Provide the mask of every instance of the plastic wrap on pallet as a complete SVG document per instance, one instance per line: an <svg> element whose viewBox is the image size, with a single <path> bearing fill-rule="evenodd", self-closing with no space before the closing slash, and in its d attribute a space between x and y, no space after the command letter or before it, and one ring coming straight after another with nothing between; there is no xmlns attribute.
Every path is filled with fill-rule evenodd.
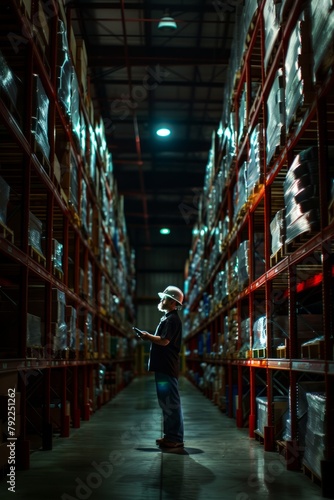
<svg viewBox="0 0 334 500"><path fill-rule="evenodd" d="M57 92L59 100L62 104L67 115L71 117L71 88L74 70L71 60L67 39L67 34L65 24L60 20L58 21L57 42L58 51L57 56Z"/></svg>
<svg viewBox="0 0 334 500"><path fill-rule="evenodd" d="M249 352L250 346L250 320L251 319L247 318L245 320L241 321L240 326L240 342L241 346L239 350L239 357L241 357L242 353L244 356L248 350Z"/></svg>
<svg viewBox="0 0 334 500"><path fill-rule="evenodd" d="M56 329L55 334L53 338L53 345L54 351L66 350L68 347L67 331L67 327L66 323L61 323L56 325Z"/></svg>
<svg viewBox="0 0 334 500"><path fill-rule="evenodd" d="M334 53L333 55L334 18L333 5L332 0L311 0L310 5L312 24L311 34L313 49L314 73L318 71L326 56L328 55L332 65Z"/></svg>
<svg viewBox="0 0 334 500"><path fill-rule="evenodd" d="M264 237L264 233L254 232L253 251L253 257L254 275L254 279L256 279L263 275L265 271L265 252Z"/></svg>
<svg viewBox="0 0 334 500"><path fill-rule="evenodd" d="M247 162L244 162L239 171L237 181L234 187L233 193L234 216L233 220L235 221L238 215L247 202L248 198L247 191Z"/></svg>
<svg viewBox="0 0 334 500"><path fill-rule="evenodd" d="M319 225L319 190L317 154L317 148L311 147L297 155L294 160L287 173L284 183L284 195L286 215L286 243L290 242L298 236L302 234L316 229Z"/></svg>
<svg viewBox="0 0 334 500"><path fill-rule="evenodd" d="M68 336L68 344L69 348L74 349L76 349L76 343L77 329L76 325L77 321L77 313L76 309L71 306L66 306L67 315L66 316L66 320Z"/></svg>
<svg viewBox="0 0 334 500"><path fill-rule="evenodd" d="M55 239L53 239L52 244L52 257L51 257L54 268L55 268L61 271L63 270L63 244L59 242Z"/></svg>
<svg viewBox="0 0 334 500"><path fill-rule="evenodd" d="M253 327L253 342L252 349L263 349L267 347L267 342L266 321L266 316L261 316L254 322Z"/></svg>
<svg viewBox="0 0 334 500"><path fill-rule="evenodd" d="M78 173L78 166L74 152L71 147L70 154L70 186L69 201L74 207L77 212L78 212L79 202L78 196L79 198L78 190L79 186Z"/></svg>
<svg viewBox="0 0 334 500"><path fill-rule="evenodd" d="M31 130L33 135L35 139L42 151L43 155L47 158L49 158L50 152L50 147L48 137L48 123L49 103L49 99L45 92L44 88L40 79L38 75L33 75L33 88L34 86L33 95L34 96L33 103L32 115Z"/></svg>
<svg viewBox="0 0 334 500"><path fill-rule="evenodd" d="M250 241L246 240L240 244L238 250L238 282L239 290L241 290L248 285L249 281L249 242Z"/></svg>
<svg viewBox="0 0 334 500"><path fill-rule="evenodd" d="M233 253L228 261L228 294L232 294L239 290L238 289L238 253L237 251Z"/></svg>
<svg viewBox="0 0 334 500"><path fill-rule="evenodd" d="M273 219L270 224L271 240L271 250L272 254L276 254L283 245L285 240L285 209L280 209L275 215Z"/></svg>
<svg viewBox="0 0 334 500"><path fill-rule="evenodd" d="M27 316L27 334L26 343L27 347L32 347L41 346L42 344L41 318L35 315L28 313Z"/></svg>
<svg viewBox="0 0 334 500"><path fill-rule="evenodd" d="M85 158L86 154L86 147L87 135L87 131L86 133L87 127L85 117L83 113L81 111L80 114L80 149L82 157Z"/></svg>
<svg viewBox="0 0 334 500"><path fill-rule="evenodd" d="M264 67L267 68L268 64L273 48L278 36L280 29L280 15L281 1L267 0L264 7L263 14L265 33L265 48Z"/></svg>
<svg viewBox="0 0 334 500"><path fill-rule="evenodd" d="M15 80L15 76L11 70L8 66L6 61L3 55L0 50L0 87L1 91L4 91L7 96L10 100L12 105L16 107L18 93L18 89L17 84Z"/></svg>
<svg viewBox="0 0 334 500"><path fill-rule="evenodd" d="M307 423L305 441L305 448L303 460L304 464L321 478L321 462L324 458L324 452L326 444L326 399L325 395L312 393L307 393L308 410L307 419Z"/></svg>
<svg viewBox="0 0 334 500"><path fill-rule="evenodd" d="M283 74L282 68L276 72L276 77L274 81L267 100L267 118L266 141L266 150L267 164L269 164L277 148L281 145L282 139L282 130L285 122L284 113L284 97Z"/></svg>
<svg viewBox="0 0 334 500"><path fill-rule="evenodd" d="M301 15L290 37L288 48L285 59L285 77L286 115L286 126L289 127L295 115L301 110L303 105L309 104L310 100L313 95L312 70L312 50L310 40L310 20L308 11L304 11Z"/></svg>
<svg viewBox="0 0 334 500"><path fill-rule="evenodd" d="M246 87L246 82L244 85L244 89L242 92L239 105L239 117L238 115L239 120L238 141L240 143L244 136L247 123L247 109L246 104L247 100L246 98L247 94Z"/></svg>
<svg viewBox="0 0 334 500"><path fill-rule="evenodd" d="M259 122L253 130L250 136L250 144L248 160L247 177L247 189L248 195L251 195L255 187L261 182L262 172L261 150L262 148L262 126Z"/></svg>
<svg viewBox="0 0 334 500"><path fill-rule="evenodd" d="M238 318L237 313L237 309L233 308L229 313L228 317L226 319L226 329L224 330L225 334L225 347L224 345L226 355L233 355L237 351L237 347L239 335Z"/></svg>
<svg viewBox="0 0 334 500"><path fill-rule="evenodd" d="M286 242L287 244L294 240L294 239L302 234L309 232L319 230L319 221L320 213L318 209L315 209L305 213L292 223L286 227Z"/></svg>
<svg viewBox="0 0 334 500"><path fill-rule="evenodd" d="M57 93L59 100L63 106L65 113L69 116L71 116L71 90L73 78L73 74L74 70L68 53L64 53L64 60L57 68Z"/></svg>
<svg viewBox="0 0 334 500"><path fill-rule="evenodd" d="M257 410L257 430L263 437L265 428L269 425L274 425L274 437L277 439L281 438L285 431L286 421L288 414L288 396L275 396L273 399L272 410L273 408L273 423L268 422L268 398L265 396L256 396Z"/></svg>
<svg viewBox="0 0 334 500"><path fill-rule="evenodd" d="M42 255L43 255L42 246L41 248L42 236L43 223L35 216L30 211L29 216L28 239L28 241L29 245L37 251Z"/></svg>
<svg viewBox="0 0 334 500"><path fill-rule="evenodd" d="M74 135L77 139L79 144L81 137L81 130L80 107L80 97L78 80L75 71L72 72L71 95L71 123L72 131Z"/></svg>
<svg viewBox="0 0 334 500"><path fill-rule="evenodd" d="M7 208L9 200L10 192L10 187L0 175L0 222L6 225L7 213Z"/></svg>
<svg viewBox="0 0 334 500"><path fill-rule="evenodd" d="M243 30L246 35L251 32L252 28L252 21L256 12L258 7L258 3L257 0L248 0L245 4L245 5L242 12L243 16Z"/></svg>
<svg viewBox="0 0 334 500"><path fill-rule="evenodd" d="M80 209L80 216L82 228L86 233L88 232L87 223L87 187L85 179L81 179L81 188Z"/></svg>
<svg viewBox="0 0 334 500"><path fill-rule="evenodd" d="M219 271L216 276L214 281L213 288L213 301L215 306L219 306L222 302L227 296L227 280L225 271Z"/></svg>
<svg viewBox="0 0 334 500"><path fill-rule="evenodd" d="M88 262L87 278L88 286L88 297L93 298L93 268L91 262Z"/></svg>
<svg viewBox="0 0 334 500"><path fill-rule="evenodd" d="M64 323L65 323L66 296L64 292L56 288L52 288L52 322L59 324Z"/></svg>
<svg viewBox="0 0 334 500"><path fill-rule="evenodd" d="M95 132L92 126L90 124L89 126L89 130L90 148L89 169L89 173L88 171L90 182L91 180L95 186L96 164L96 159L97 145L96 141Z"/></svg>

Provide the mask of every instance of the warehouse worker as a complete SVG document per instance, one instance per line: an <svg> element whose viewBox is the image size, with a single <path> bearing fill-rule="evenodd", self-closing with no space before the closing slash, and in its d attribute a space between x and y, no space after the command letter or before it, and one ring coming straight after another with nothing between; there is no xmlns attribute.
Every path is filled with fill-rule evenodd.
<svg viewBox="0 0 334 500"><path fill-rule="evenodd" d="M179 354L181 346L182 336L182 324L177 311L182 306L183 300L183 294L181 290L174 286L169 286L162 292L158 293L161 300L158 305L158 310L165 313L162 317L157 327L154 335L144 331L140 336L145 340L149 340L151 343L148 370L155 372L155 379L158 401L163 413L163 427L164 437L156 440L156 444L163 448L174 448L183 447L183 417L181 404L178 387L179 367Z"/></svg>

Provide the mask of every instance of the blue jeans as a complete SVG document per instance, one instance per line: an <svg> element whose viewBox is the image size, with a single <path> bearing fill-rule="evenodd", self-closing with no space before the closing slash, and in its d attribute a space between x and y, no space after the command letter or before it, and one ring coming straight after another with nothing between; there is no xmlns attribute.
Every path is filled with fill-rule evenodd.
<svg viewBox="0 0 334 500"><path fill-rule="evenodd" d="M183 426L183 417L181 403L178 388L178 379L170 376L164 373L155 372L155 379L158 401L163 414L163 427L164 437L169 440L175 442L183 442L184 429Z"/></svg>

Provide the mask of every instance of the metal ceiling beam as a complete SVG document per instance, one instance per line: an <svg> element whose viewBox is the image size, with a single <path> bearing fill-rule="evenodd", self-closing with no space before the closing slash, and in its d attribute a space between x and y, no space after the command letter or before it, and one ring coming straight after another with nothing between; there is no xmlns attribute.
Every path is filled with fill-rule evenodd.
<svg viewBox="0 0 334 500"><path fill-rule="evenodd" d="M89 64L90 67L99 67L124 66L128 64L135 67L156 64L160 64L173 66L182 65L228 65L230 56L230 52L227 50L220 54L210 48L199 48L195 52L193 48L163 47L152 47L148 50L146 46L127 46L127 58L124 52L124 47L119 45L110 45L106 46L96 45L91 45L87 51Z"/></svg>

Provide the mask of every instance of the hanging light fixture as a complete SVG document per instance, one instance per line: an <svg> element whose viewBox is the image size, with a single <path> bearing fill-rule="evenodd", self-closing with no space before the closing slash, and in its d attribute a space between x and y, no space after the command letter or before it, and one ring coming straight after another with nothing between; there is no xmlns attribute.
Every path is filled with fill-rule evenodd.
<svg viewBox="0 0 334 500"><path fill-rule="evenodd" d="M166 9L165 12L158 25L158 29L160 30L167 31L172 31L176 29L177 27L177 25L173 17L170 16L168 9Z"/></svg>

